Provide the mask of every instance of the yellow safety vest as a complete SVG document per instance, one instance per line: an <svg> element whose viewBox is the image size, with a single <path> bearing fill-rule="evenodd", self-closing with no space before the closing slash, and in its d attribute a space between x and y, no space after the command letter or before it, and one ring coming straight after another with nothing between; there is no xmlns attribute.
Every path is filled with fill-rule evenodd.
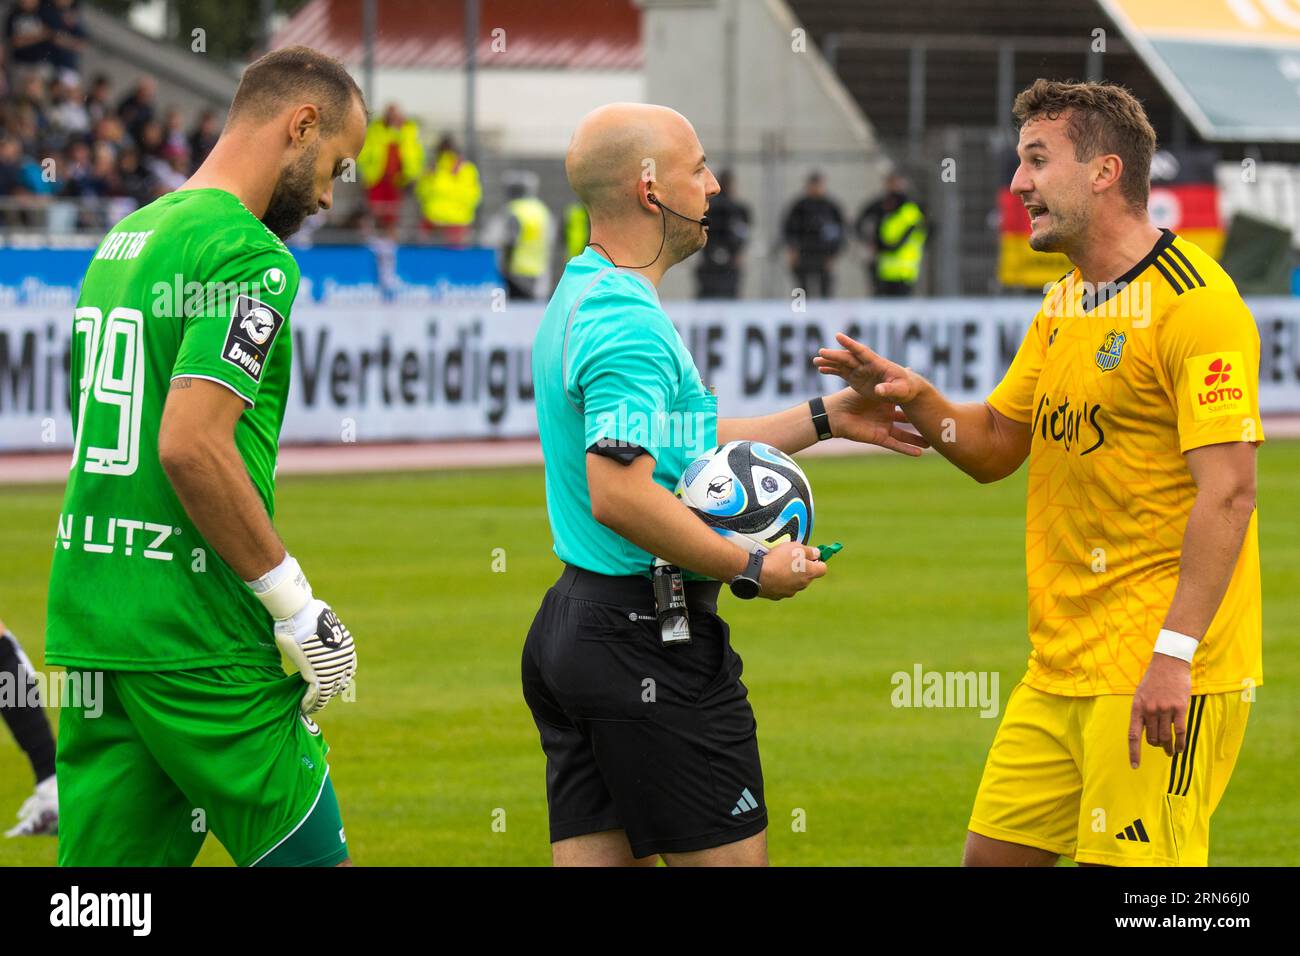
<svg viewBox="0 0 1300 956"><path fill-rule="evenodd" d="M426 219L436 226L467 226L473 223L477 206L481 198L481 186L477 167L470 161L459 158L448 150L439 155L433 166L421 176L416 185L415 192Z"/></svg>
<svg viewBox="0 0 1300 956"><path fill-rule="evenodd" d="M552 229L551 213L539 199L531 197L521 197L507 203L507 211L519 222L519 231L507 269L508 274L521 277L536 278L545 271L548 256L547 241Z"/></svg>
<svg viewBox="0 0 1300 956"><path fill-rule="evenodd" d="M876 273L880 280L913 284L918 281L924 246L927 236L924 224L924 216L916 202L907 201L883 218L878 233L881 240L891 245L898 242L911 228L911 232L897 249L879 251L876 261Z"/></svg>
<svg viewBox="0 0 1300 956"><path fill-rule="evenodd" d="M395 141L398 146L400 169L396 185L404 186L418 177L425 164L425 152L420 142L418 127L414 121L408 119L398 130L388 126L381 118L372 122L368 128L363 147L357 158L357 163L364 185L368 187L374 186L382 177L387 165L390 145Z"/></svg>
<svg viewBox="0 0 1300 956"><path fill-rule="evenodd" d="M567 257L571 258L581 255L584 251L590 236L590 220L585 206L580 203L573 203L567 208L565 216L565 238Z"/></svg>

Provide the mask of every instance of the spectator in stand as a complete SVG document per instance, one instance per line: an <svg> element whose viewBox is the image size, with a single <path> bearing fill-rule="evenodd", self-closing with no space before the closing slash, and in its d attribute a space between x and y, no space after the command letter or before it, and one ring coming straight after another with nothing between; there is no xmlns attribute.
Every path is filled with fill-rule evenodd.
<svg viewBox="0 0 1300 956"><path fill-rule="evenodd" d="M187 147L174 147L169 144L164 147L162 157L154 164L153 169L158 179L162 192L169 192L178 188L190 177L190 165Z"/></svg>
<svg viewBox="0 0 1300 956"><path fill-rule="evenodd" d="M50 32L50 58L57 76L78 76L80 68L80 58L86 44L86 36L78 0L46 0L40 10Z"/></svg>
<svg viewBox="0 0 1300 956"><path fill-rule="evenodd" d="M96 74L86 95L86 108L92 124L97 123L105 117L113 115L113 107L111 101L110 81L105 74Z"/></svg>
<svg viewBox="0 0 1300 956"><path fill-rule="evenodd" d="M84 140L78 139L70 143L62 174L63 186L60 195L80 200L77 218L77 228L85 230L99 230L107 227L105 212L107 202L117 185L115 162L112 150L100 143L94 150Z"/></svg>
<svg viewBox="0 0 1300 956"><path fill-rule="evenodd" d="M30 155L24 157L20 174L23 188L33 199L33 205L44 205L57 193L60 187L57 174L60 168L62 157L56 154L38 159Z"/></svg>
<svg viewBox="0 0 1300 956"><path fill-rule="evenodd" d="M121 151L129 144L125 136L122 125L116 117L109 115L95 123L92 133L92 139L96 142L103 142L108 144L113 148L114 152L120 155Z"/></svg>
<svg viewBox="0 0 1300 956"><path fill-rule="evenodd" d="M47 152L44 148L44 138L41 131L42 116L38 110L26 103L15 103L9 129L21 141L25 155L35 155Z"/></svg>
<svg viewBox="0 0 1300 956"><path fill-rule="evenodd" d="M59 136L65 139L75 136L86 136L90 130L90 117L84 104L77 81L66 74L62 79L56 81L52 86L49 106L47 112L51 127Z"/></svg>
<svg viewBox="0 0 1300 956"><path fill-rule="evenodd" d="M13 65L17 67L40 68L47 64L51 55L52 33L46 20L42 15L40 0L16 0L6 17L4 30L6 48L10 51Z"/></svg>
<svg viewBox="0 0 1300 956"><path fill-rule="evenodd" d="M133 147L127 147L118 156L118 164L121 194L135 200L138 206L142 206L152 202L160 193L157 179L141 165L138 151Z"/></svg>
<svg viewBox="0 0 1300 956"><path fill-rule="evenodd" d="M75 197L92 196L97 194L92 184L92 152L89 143L83 139L76 139L68 143L59 176L62 181L62 195Z"/></svg>
<svg viewBox="0 0 1300 956"><path fill-rule="evenodd" d="M211 109L205 109L200 115L198 121L189 134L188 142L192 167L196 169L201 165L217 142L220 132L215 111Z"/></svg>
<svg viewBox="0 0 1300 956"><path fill-rule="evenodd" d="M135 144L139 149L145 162L151 159L163 160L164 134L162 125L154 120L150 120L139 127L133 137Z"/></svg>
<svg viewBox="0 0 1300 956"><path fill-rule="evenodd" d="M39 73L30 70L17 81L15 94L11 101L22 125L32 124L30 129L24 129L23 135L25 152L32 153L46 151L46 140L49 130L49 119L46 113L46 100L45 85Z"/></svg>
<svg viewBox="0 0 1300 956"><path fill-rule="evenodd" d="M117 159L112 149L105 144L98 143L94 145L92 165L92 180L95 194L99 196L110 197L123 195L123 187Z"/></svg>
<svg viewBox="0 0 1300 956"><path fill-rule="evenodd" d="M4 135L0 140L0 224L10 227L19 226L23 220L23 213L19 207L24 190L22 185L21 172L22 150L18 140Z"/></svg>
<svg viewBox="0 0 1300 956"><path fill-rule="evenodd" d="M169 156L175 152L182 152L188 157L190 151L187 137L184 126L184 118L179 109L170 106L165 112L162 124L164 144L163 152Z"/></svg>
<svg viewBox="0 0 1300 956"><path fill-rule="evenodd" d="M833 294L832 268L835 256L841 251L845 240L844 217L838 204L826 194L824 176L815 170L807 177L804 194L791 207L784 220L783 233L788 259L796 287L804 289L809 298L817 297L828 298Z"/></svg>
<svg viewBox="0 0 1300 956"><path fill-rule="evenodd" d="M138 144L141 166L146 169L157 184L157 191L161 194L176 187L170 184L174 179L169 158L164 154L161 127L156 123L146 124L142 131L142 139Z"/></svg>
<svg viewBox="0 0 1300 956"><path fill-rule="evenodd" d="M450 134L444 134L438 144L433 162L416 184L416 196L423 214L422 229L431 234L435 242L459 246L469 243L477 207L481 199L481 185L477 166L460 154Z"/></svg>
<svg viewBox="0 0 1300 956"><path fill-rule="evenodd" d="M370 122L364 145L356 161L376 226L383 231L392 232L398 220L404 191L420 176L426 162L417 124L404 116L397 104L388 104L383 117Z"/></svg>
<svg viewBox="0 0 1300 956"><path fill-rule="evenodd" d="M144 125L154 120L156 109L157 83L152 77L146 75L141 78L129 94L118 104L116 112L125 129L138 144L141 138L140 132Z"/></svg>

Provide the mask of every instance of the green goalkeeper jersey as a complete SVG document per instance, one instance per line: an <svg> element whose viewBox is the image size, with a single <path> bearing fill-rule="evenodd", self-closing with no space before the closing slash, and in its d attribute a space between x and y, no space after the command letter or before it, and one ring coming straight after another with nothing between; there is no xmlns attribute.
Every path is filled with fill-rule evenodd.
<svg viewBox="0 0 1300 956"><path fill-rule="evenodd" d="M46 659L66 667L136 670L190 669L236 663L279 662L271 618L249 589L200 534L179 501L159 461L157 433L173 378L205 378L232 390L247 404L234 432L237 448L268 514L274 514L274 478L279 434L290 380L291 352L288 315L299 285L299 270L288 249L232 194L215 188L171 192L125 218L106 235L88 266L74 314L69 380L75 448L56 536L48 602Z"/></svg>

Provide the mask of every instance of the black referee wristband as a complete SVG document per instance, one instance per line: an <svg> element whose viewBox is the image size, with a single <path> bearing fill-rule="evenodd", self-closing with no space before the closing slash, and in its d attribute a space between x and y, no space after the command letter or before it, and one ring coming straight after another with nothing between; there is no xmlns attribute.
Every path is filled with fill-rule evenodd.
<svg viewBox="0 0 1300 956"><path fill-rule="evenodd" d="M815 397L808 402L812 416L813 425L819 442L832 437L828 413L826 411L824 401L821 397Z"/></svg>

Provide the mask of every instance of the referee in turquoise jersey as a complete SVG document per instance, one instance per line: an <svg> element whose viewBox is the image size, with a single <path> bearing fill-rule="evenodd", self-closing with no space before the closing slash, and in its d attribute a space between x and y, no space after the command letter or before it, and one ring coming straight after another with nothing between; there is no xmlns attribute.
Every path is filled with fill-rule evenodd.
<svg viewBox="0 0 1300 956"><path fill-rule="evenodd" d="M898 428L894 405L874 402L849 389L762 418L717 420L715 400L659 301L656 286L668 269L707 243L707 206L719 189L691 123L670 108L614 103L591 112L578 126L566 156L568 181L591 215L591 244L569 262L539 327L532 358L553 548L566 567L542 601L522 651L523 688L547 758L547 790L553 859L557 865L653 865L661 856L670 864L764 865L767 861L764 793L755 722L727 625L716 613L721 581L738 597L789 598L827 570L816 549L791 542L754 557L709 529L671 493L689 461L716 445L738 439L759 440L792 453L833 434L917 455L925 440ZM665 643L651 577L656 560L687 570L683 590L691 639Z"/></svg>

